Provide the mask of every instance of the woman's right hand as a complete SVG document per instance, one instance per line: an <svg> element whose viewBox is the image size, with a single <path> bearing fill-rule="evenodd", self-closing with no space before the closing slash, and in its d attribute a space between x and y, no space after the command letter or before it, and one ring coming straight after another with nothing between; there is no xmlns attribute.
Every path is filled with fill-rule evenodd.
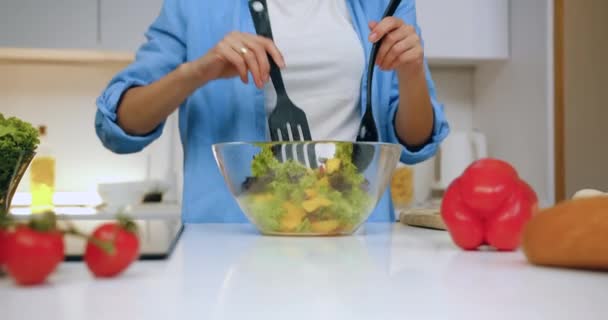
<svg viewBox="0 0 608 320"><path fill-rule="evenodd" d="M198 75L199 79L211 80L223 78L230 78L239 76L244 83L248 83L248 73L251 73L257 87L262 88L269 79L270 65L268 59L269 54L277 65L281 68L285 66L284 60L280 52L272 40L264 37L252 34L237 32L231 32L204 56L197 60L192 62L193 71Z"/></svg>
<svg viewBox="0 0 608 320"><path fill-rule="evenodd" d="M260 36L236 32L232 32L201 58L185 63L159 80L146 86L135 87L126 91L118 109L118 123L127 133L135 135L144 135L149 133L153 130L174 111L197 89L212 80L239 76L244 83L248 83L248 73L252 74L257 87L261 89L269 79L270 66L268 59L269 54L279 67L284 67L285 63L282 56L272 40Z"/></svg>

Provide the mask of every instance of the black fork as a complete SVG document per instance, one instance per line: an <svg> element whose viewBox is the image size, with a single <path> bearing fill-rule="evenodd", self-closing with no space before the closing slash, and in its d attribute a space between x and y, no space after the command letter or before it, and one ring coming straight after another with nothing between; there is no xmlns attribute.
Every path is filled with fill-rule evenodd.
<svg viewBox="0 0 608 320"><path fill-rule="evenodd" d="M305 112L294 104L287 94L282 77L279 69L272 57L268 55L270 67L270 76L277 94L277 99L275 108L268 117L268 122L271 140L276 141L311 141L312 139L308 122ZM262 36L273 39L271 27L266 0L249 0L249 7L257 33ZM286 152L284 147L282 147L282 160L295 159L299 162L306 165L311 168L316 167L316 158L314 150L314 145L304 144L300 144L301 148L292 147L291 153ZM306 148L307 155L304 153Z"/></svg>
<svg viewBox="0 0 608 320"><path fill-rule="evenodd" d="M360 124L357 139L357 141L368 142L379 142L379 136L373 113L372 104L372 84L375 62L381 44L384 38L382 38L373 45L368 64L367 86L366 95L366 110ZM374 156L374 152L370 150L361 150L366 147L370 148L374 147L360 144L354 146L354 152L353 157L356 166L362 171L370 164ZM383 16L383 19L394 14L397 8L400 4L402 0L391 0Z"/></svg>

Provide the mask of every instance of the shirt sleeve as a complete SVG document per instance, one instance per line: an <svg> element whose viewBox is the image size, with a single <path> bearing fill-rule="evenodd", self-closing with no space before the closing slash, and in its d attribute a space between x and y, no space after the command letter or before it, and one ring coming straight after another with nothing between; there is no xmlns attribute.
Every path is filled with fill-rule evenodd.
<svg viewBox="0 0 608 320"><path fill-rule="evenodd" d="M147 85L156 81L172 71L185 61L186 49L184 41L185 27L185 21L181 13L180 0L165 0L159 15L149 28L145 35L147 40L137 51L134 62L111 79L107 86L96 101L97 109L95 120L95 129L98 136L104 146L115 153L134 153L140 151L160 136L165 125L164 121L150 133L140 136L129 135L117 123L117 109L123 95L129 88Z"/></svg>
<svg viewBox="0 0 608 320"><path fill-rule="evenodd" d="M444 106L437 99L435 86L431 76L426 58L424 62L424 67L426 75L426 80L431 100L434 116L434 120L432 133L427 142L421 146L415 149L407 146L397 135L395 123L396 115L399 104L399 86L397 76L393 77L389 107L388 134L388 142L400 144L403 146L401 161L406 164L415 164L426 160L435 155L441 142L449 134L450 128L444 113ZM398 9L395 15L402 18L408 24L413 25L421 39L422 44L424 47L420 28L417 23L415 0L404 1Z"/></svg>

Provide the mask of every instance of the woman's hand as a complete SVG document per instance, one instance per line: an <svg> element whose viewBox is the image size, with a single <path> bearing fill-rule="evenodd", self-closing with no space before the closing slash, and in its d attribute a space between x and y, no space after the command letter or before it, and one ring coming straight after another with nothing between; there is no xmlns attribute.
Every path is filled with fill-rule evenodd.
<svg viewBox="0 0 608 320"><path fill-rule="evenodd" d="M262 88L269 78L269 69L268 54L270 54L278 66L284 67L285 63L278 49L271 40L260 36L236 32L232 32L221 41L205 55L197 60L185 63L159 80L146 86L135 87L126 91L117 112L119 126L129 134L138 135L145 135L153 130L174 111L196 90L211 80L239 76L244 83L248 83L248 72L252 74L257 87Z"/></svg>
<svg viewBox="0 0 608 320"><path fill-rule="evenodd" d="M374 43L381 39L382 40L375 63L383 70L396 70L399 86L399 106L395 120L396 132L400 139L410 148L416 148L424 146L431 136L434 122L434 113L426 80L424 64L424 54L421 41L414 27L406 24L402 19L395 17L387 17L378 23L374 22L369 23L370 32L369 41Z"/></svg>
<svg viewBox="0 0 608 320"><path fill-rule="evenodd" d="M231 78L239 75L243 83L248 83L248 71L252 74L255 83L258 88L262 88L269 79L270 65L268 59L268 53L272 57L276 64L281 68L286 65L279 50L270 39L256 35L238 32L232 32L225 37L212 49L204 56L198 60L193 62L193 68L199 78L204 82L221 78Z"/></svg>
<svg viewBox="0 0 608 320"><path fill-rule="evenodd" d="M373 44L384 37L375 62L382 70L395 70L400 74L409 74L413 72L419 72L423 70L424 53L420 39L413 26L407 25L402 19L395 17L387 17L378 23L373 21L369 23L370 32L369 39Z"/></svg>

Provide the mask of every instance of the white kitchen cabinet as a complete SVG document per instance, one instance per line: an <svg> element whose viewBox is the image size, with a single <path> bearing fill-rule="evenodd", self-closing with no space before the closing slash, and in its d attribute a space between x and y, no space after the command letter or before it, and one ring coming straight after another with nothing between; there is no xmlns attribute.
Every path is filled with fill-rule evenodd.
<svg viewBox="0 0 608 320"><path fill-rule="evenodd" d="M163 0L60 0L54 1L32 0L2 0L0 4L0 20L3 26L0 30L0 47L39 48L58 48L97 49L134 52L145 40L145 32L159 14ZM423 33L426 55L432 63L443 62L459 62L493 60L501 60L509 58L509 0L416 0L418 21Z"/></svg>
<svg viewBox="0 0 608 320"><path fill-rule="evenodd" d="M56 0L52 1L36 0L1 0L0 8L0 47L39 48L75 48L84 49L95 48L97 41L97 0Z"/></svg>
<svg viewBox="0 0 608 320"><path fill-rule="evenodd" d="M105 50L128 51L134 52L145 40L145 34L149 27L159 15L162 6L163 0L101 0L100 11L100 47Z"/></svg>
<svg viewBox="0 0 608 320"><path fill-rule="evenodd" d="M509 0L420 0L416 1L418 25L420 25L425 43L425 54L431 62L474 62L489 60L503 60L509 58Z"/></svg>
<svg viewBox="0 0 608 320"><path fill-rule="evenodd" d="M134 52L145 40L145 33L150 25L159 15L163 0L59 0L55 1L33 0L2 0L0 4L0 20L3 26L0 30L0 47L9 48L66 49L99 49L111 51L123 51Z"/></svg>

